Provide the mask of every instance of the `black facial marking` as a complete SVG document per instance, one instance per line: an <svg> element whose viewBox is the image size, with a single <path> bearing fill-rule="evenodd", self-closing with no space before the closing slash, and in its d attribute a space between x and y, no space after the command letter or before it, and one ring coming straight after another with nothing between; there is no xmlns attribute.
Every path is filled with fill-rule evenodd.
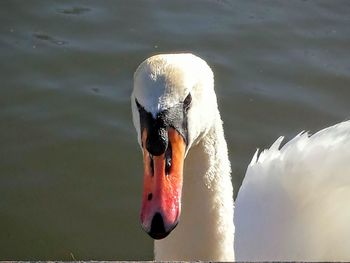
<svg viewBox="0 0 350 263"><path fill-rule="evenodd" d="M158 156L164 153L167 147L168 141L168 135L166 129L167 128L166 119L161 112L158 114L154 120L152 114L148 112L140 105L136 99L135 99L139 112L140 116L141 130L146 129L147 131L146 148L150 154L155 155L153 156Z"/></svg>
<svg viewBox="0 0 350 263"><path fill-rule="evenodd" d="M169 149L168 133L167 131L169 127L171 127L178 131L183 138L186 144L188 143L187 115L188 110L190 106L192 99L190 92L182 103L180 102L172 107L161 112L159 112L155 118L140 105L136 98L135 101L138 108L140 116L141 130L146 129L147 131L146 148L149 153L155 156L159 156L164 153Z"/></svg>
<svg viewBox="0 0 350 263"><path fill-rule="evenodd" d="M153 195L152 193L149 193L147 198L149 202L151 199L152 201Z"/></svg>

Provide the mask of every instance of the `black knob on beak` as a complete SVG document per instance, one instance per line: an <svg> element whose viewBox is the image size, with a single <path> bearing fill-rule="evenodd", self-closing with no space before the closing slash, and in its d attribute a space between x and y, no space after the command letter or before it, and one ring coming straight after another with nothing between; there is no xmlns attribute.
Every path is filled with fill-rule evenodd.
<svg viewBox="0 0 350 263"><path fill-rule="evenodd" d="M151 154L155 156L159 156L165 152L168 146L168 137L167 130L164 128L154 128L156 129L149 130L149 133L147 138L146 145L147 151Z"/></svg>

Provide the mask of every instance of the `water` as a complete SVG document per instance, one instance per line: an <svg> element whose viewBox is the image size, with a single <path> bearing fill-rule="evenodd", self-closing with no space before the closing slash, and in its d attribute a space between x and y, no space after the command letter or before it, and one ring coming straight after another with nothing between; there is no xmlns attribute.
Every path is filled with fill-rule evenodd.
<svg viewBox="0 0 350 263"><path fill-rule="evenodd" d="M26 260L152 259L152 241L141 229L138 218L142 186L142 161L131 120L129 101L134 70L142 60L156 53L190 51L204 58L213 68L216 79L216 87L233 169L233 182L237 191L245 170L256 148L268 147L278 136L283 135L290 139L302 130L314 131L349 118L350 106L350 1L151 1L4 1L0 1L0 83L0 260Z"/></svg>

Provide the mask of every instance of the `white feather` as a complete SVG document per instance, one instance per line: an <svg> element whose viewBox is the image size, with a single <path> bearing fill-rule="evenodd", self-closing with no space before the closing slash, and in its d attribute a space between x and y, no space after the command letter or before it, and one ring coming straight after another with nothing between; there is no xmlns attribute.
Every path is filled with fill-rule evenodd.
<svg viewBox="0 0 350 263"><path fill-rule="evenodd" d="M260 154L256 151L248 167L246 175L237 197L234 222L236 227L235 246L236 259L251 261L280 260L297 261L350 260L350 120L320 131L311 137L306 133L301 133L282 147L283 137L278 138L271 147ZM154 115L163 110L183 100L190 91L193 99L188 115L189 151L185 161L183 195L183 210L179 225L166 239L155 243L156 260L201 260L230 261L234 260L233 245L234 235L232 188L227 148L213 84L213 73L205 61L191 54L170 54L151 57L141 64L136 72L132 100L133 121L140 139L140 122L135 99Z"/></svg>
<svg viewBox="0 0 350 263"><path fill-rule="evenodd" d="M325 129L310 137L305 133L298 135L280 149L278 149L282 141L282 136L267 150L263 151L258 158L254 157L247 170L245 178L236 199L235 218L236 233L235 242L236 260L254 260L265 261L276 260L287 261L296 260L309 261L350 260L350 254L350 120Z"/></svg>

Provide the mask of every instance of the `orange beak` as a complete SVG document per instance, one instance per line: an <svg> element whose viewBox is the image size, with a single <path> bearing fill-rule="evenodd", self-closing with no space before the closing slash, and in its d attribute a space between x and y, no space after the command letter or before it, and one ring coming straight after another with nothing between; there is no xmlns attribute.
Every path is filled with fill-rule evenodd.
<svg viewBox="0 0 350 263"><path fill-rule="evenodd" d="M144 161L144 187L142 201L141 216L141 223L144 230L154 239L161 239L166 237L176 226L178 222L181 210L181 196L183 177L183 166L186 144L182 136L174 128L168 128L168 147L164 154L157 156L152 156L145 147L147 138L147 131L145 128L142 132L143 157Z"/></svg>

